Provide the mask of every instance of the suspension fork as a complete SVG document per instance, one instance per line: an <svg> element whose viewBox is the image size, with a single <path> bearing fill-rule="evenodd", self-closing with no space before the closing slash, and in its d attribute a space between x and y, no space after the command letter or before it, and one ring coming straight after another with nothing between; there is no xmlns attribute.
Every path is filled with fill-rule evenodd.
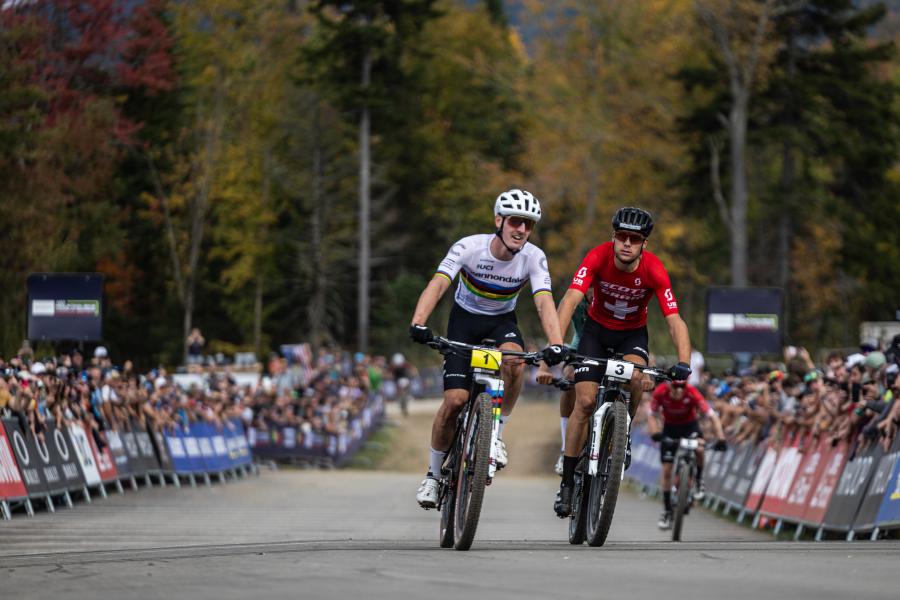
<svg viewBox="0 0 900 600"><path fill-rule="evenodd" d="M589 475L596 476L599 468L600 449L603 442L603 423L606 414L621 393L625 399L626 409L626 432L630 432L631 420L630 413L628 409L629 397L616 386L608 388L602 384L598 389L596 397L598 405L593 414L591 422L588 471ZM624 467L622 476L624 477Z"/></svg>
<svg viewBox="0 0 900 600"><path fill-rule="evenodd" d="M492 479L497 469L497 463L496 459L499 442L499 433L501 413L504 393L504 385L503 380L499 378L491 381L486 387L487 393L491 396L492 408L490 455L489 459L488 474L488 482Z"/></svg>

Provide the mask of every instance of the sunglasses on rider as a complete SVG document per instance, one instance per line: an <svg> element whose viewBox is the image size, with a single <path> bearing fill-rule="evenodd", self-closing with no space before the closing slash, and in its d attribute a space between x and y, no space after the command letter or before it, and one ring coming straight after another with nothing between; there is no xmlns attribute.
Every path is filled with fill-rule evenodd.
<svg viewBox="0 0 900 600"><path fill-rule="evenodd" d="M524 224L526 230L532 230L534 226L534 221L520 217L515 216L511 216L506 219L511 228L517 229Z"/></svg>
<svg viewBox="0 0 900 600"><path fill-rule="evenodd" d="M629 242L633 245L638 245L642 243L646 238L640 234L634 233L630 233L621 231L617 231L614 235L615 239L622 243Z"/></svg>

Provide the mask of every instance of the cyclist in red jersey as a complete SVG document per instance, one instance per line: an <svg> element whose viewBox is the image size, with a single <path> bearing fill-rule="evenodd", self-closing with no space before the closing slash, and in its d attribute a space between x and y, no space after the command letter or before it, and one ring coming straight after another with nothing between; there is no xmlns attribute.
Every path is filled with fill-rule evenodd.
<svg viewBox="0 0 900 600"><path fill-rule="evenodd" d="M613 239L594 248L585 256L558 308L561 331L566 332L574 311L589 288L593 287L594 295L579 343L578 353L604 359L620 353L627 360L645 366L649 360L648 337L646 325L648 305L652 296L656 296L678 353L678 362L669 373L675 380L685 380L690 374L691 343L687 326L679 315L677 302L673 294L667 272L659 259L645 249L654 225L651 213L639 208L623 207L616 212L612 220ZM586 426L593 411L597 390L604 374L598 366L581 364L575 371L576 404L567 424L562 480L554 511L562 518L570 515L575 466L586 435ZM644 378L636 369L630 387L632 401L629 406L630 416L634 418L642 397ZM630 466L630 435L629 431L625 468Z"/></svg>
<svg viewBox="0 0 900 600"><path fill-rule="evenodd" d="M692 436L701 437L698 418L707 418L711 420L716 437L715 450L725 450L727 446L722 426L717 414L712 410L699 390L683 381L676 381L658 385L652 395L651 411L652 416L648 421L648 428L654 441L662 442L665 437L674 440ZM660 529L669 529L672 525L672 507L671 496L673 463L677 444L661 443L661 482L664 510L658 523ZM702 444L697 450L697 469L694 480L696 489L694 499L699 501L703 499L705 490L702 479L704 460L704 450Z"/></svg>

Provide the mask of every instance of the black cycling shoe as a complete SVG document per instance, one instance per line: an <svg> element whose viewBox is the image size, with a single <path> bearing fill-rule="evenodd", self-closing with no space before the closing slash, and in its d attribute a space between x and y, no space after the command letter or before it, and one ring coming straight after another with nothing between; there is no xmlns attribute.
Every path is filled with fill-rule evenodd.
<svg viewBox="0 0 900 600"><path fill-rule="evenodd" d="M554 511L559 518L566 518L570 516L572 511L572 506L573 486L561 486L554 504Z"/></svg>
<svg viewBox="0 0 900 600"><path fill-rule="evenodd" d="M631 462L632 455L631 446L631 439L630 434L627 437L627 442L625 458L624 463L624 469L627 470L629 469Z"/></svg>

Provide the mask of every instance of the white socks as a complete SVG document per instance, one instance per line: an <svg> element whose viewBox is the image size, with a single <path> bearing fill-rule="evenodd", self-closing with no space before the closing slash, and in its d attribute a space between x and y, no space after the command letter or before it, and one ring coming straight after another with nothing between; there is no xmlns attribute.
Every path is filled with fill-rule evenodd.
<svg viewBox="0 0 900 600"><path fill-rule="evenodd" d="M430 447L430 452L429 471L435 479L440 479L442 465L447 453L446 451L438 451Z"/></svg>
<svg viewBox="0 0 900 600"><path fill-rule="evenodd" d="M560 417L561 441L561 452L565 452L566 442L566 432L568 420L568 417Z"/></svg>
<svg viewBox="0 0 900 600"><path fill-rule="evenodd" d="M511 417L511 415L501 415L499 420L499 424L498 437L502 439L503 430L505 425Z"/></svg>

